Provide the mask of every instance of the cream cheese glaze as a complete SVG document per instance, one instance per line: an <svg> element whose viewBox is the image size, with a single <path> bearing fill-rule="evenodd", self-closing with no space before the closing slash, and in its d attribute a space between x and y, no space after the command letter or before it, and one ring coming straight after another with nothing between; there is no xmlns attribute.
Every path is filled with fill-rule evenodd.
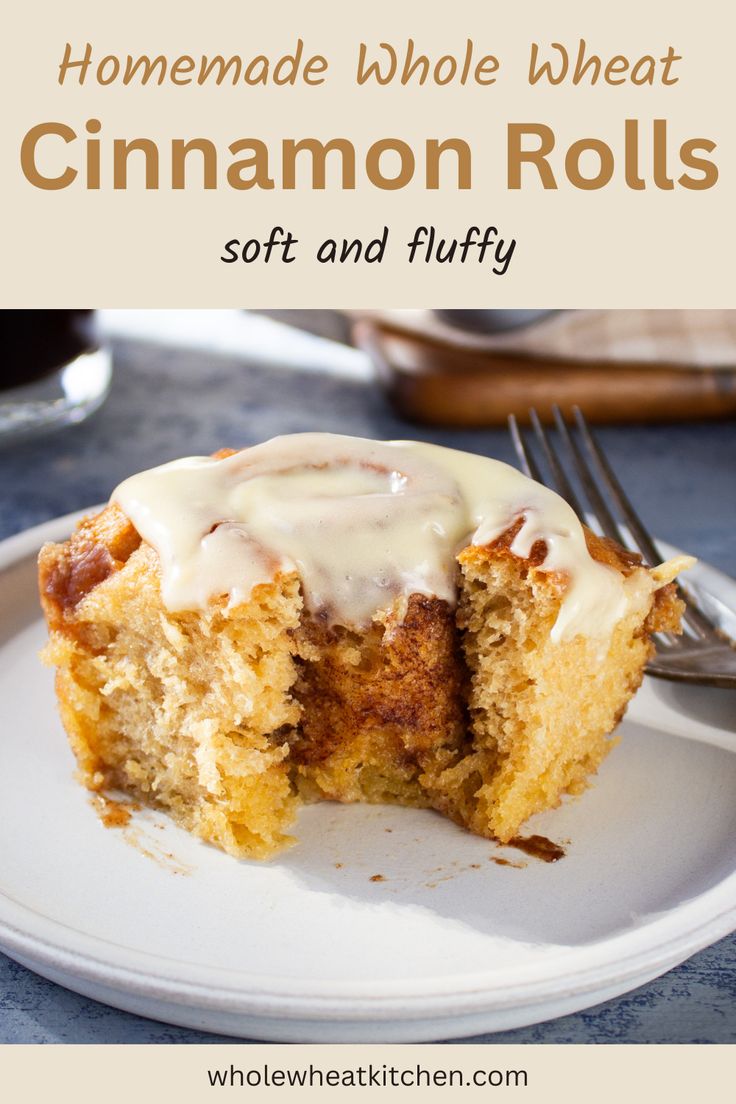
<svg viewBox="0 0 736 1104"><path fill-rule="evenodd" d="M407 441L379 442L332 434L308 433L275 438L225 458L189 457L134 475L117 487L112 497L161 558L163 603L172 611L199 609L221 595L233 605L243 602L257 584L270 581L277 572L298 572L307 608L343 625L362 626L409 594L435 595L454 604L457 591L457 553L469 544L483 545L500 537L517 519L524 519L510 550L526 558L536 541L544 541L548 552L539 570L562 573L568 581L552 636L557 641L579 634L605 638L628 609L647 600L656 584L645 571L626 577L590 558L580 522L563 498L502 462L434 445Z"/></svg>

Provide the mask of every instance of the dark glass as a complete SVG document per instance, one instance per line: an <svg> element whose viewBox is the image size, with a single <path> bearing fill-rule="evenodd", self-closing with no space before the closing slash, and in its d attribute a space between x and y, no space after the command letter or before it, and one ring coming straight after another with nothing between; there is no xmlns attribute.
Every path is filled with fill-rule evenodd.
<svg viewBox="0 0 736 1104"><path fill-rule="evenodd" d="M93 311L88 310L7 310L0 312L0 390L26 385L51 374L80 355L95 348L93 328Z"/></svg>
<svg viewBox="0 0 736 1104"><path fill-rule="evenodd" d="M44 433L81 422L98 408L107 395L111 378L111 354L109 348L98 342L95 326L96 313L88 309L72 310L0 310L0 444Z"/></svg>

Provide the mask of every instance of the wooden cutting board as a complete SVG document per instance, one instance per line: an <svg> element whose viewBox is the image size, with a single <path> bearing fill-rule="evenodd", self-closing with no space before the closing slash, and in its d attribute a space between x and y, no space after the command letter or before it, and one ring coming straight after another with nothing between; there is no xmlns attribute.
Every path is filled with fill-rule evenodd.
<svg viewBox="0 0 736 1104"><path fill-rule="evenodd" d="M511 412L524 421L531 406L547 421L556 403L568 414L572 405L580 405L589 419L596 422L649 422L733 417L736 413L736 310L696 310L558 311L537 323L512 331L484 336L450 326L433 311L403 311L273 310L258 312L323 337L359 347L367 353L390 402L407 420L439 426L478 427L502 425Z"/></svg>
<svg viewBox="0 0 736 1104"><path fill-rule="evenodd" d="M688 367L683 364L638 359L624 360L586 359L577 354L571 358L475 347L436 335L414 332L376 316L355 318L352 327L352 341L370 355L389 400L404 417L423 424L476 427L502 424L511 412L523 419L531 407L547 420L555 403L568 413L573 405L580 405L591 422L663 421L734 416L736 412L736 367Z"/></svg>

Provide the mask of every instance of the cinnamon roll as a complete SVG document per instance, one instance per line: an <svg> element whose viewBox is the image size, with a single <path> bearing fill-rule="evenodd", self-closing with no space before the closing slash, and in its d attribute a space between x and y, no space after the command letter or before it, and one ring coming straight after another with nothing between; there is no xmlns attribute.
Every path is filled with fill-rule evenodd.
<svg viewBox="0 0 736 1104"><path fill-rule="evenodd" d="M436 809L476 834L508 842L527 818L582 790L612 745L611 735L641 681L655 631L679 631L681 606L670 580L681 563L649 569L627 551L585 529L565 500L501 462L418 442L379 442L325 434L299 434L211 457L187 457L123 481L102 513L84 520L66 543L46 545L40 555L40 589L50 635L44 658L56 665L59 708L86 787L119 790L165 809L189 830L238 857L265 858L286 844L300 803L319 800L388 802Z"/></svg>

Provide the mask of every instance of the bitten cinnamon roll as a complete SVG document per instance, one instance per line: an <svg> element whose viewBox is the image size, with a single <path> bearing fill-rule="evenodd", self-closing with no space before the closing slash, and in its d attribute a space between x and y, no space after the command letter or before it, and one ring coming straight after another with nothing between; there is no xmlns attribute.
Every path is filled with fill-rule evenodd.
<svg viewBox="0 0 736 1104"><path fill-rule="evenodd" d="M435 808L475 833L508 842L531 814L556 806L564 793L578 793L612 746L610 736L642 678L654 631L679 631L681 609L666 565L651 571L617 545L588 531L561 497L501 462L419 442L381 442L316 433L277 438L244 450L184 459L133 476L117 487L107 508L82 523L67 542L42 548L39 585L51 636L44 657L56 665L60 711L86 787L96 790L116 789L166 809L186 828L236 856L265 858L287 843L300 802L320 800L387 802Z"/></svg>

